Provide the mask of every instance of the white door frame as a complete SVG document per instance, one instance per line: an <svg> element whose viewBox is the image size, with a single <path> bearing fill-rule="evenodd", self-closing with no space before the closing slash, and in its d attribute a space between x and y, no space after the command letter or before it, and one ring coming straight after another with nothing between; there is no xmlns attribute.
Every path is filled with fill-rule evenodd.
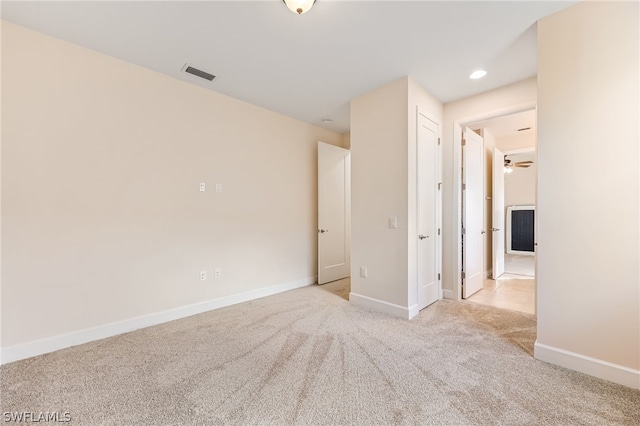
<svg viewBox="0 0 640 426"><path fill-rule="evenodd" d="M453 200L454 220L452 232L456 242L452 246L453 250L452 257L452 276L455 280L455 300L462 300L462 278L461 274L462 266L462 240L461 236L462 228L462 213L461 209L462 201L462 128L473 123L531 110L537 107L537 102L532 102L515 106L460 119L453 122Z"/></svg>

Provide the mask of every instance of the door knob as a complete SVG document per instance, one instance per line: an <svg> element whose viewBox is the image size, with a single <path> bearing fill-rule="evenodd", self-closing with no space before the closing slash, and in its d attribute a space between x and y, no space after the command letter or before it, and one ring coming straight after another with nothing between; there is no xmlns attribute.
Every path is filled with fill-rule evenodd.
<svg viewBox="0 0 640 426"><path fill-rule="evenodd" d="M420 240L422 240L429 237L427 234L427 236L420 234L419 237Z"/></svg>
<svg viewBox="0 0 640 426"><path fill-rule="evenodd" d="M481 230L481 234L485 234L487 232L485 230Z"/></svg>
<svg viewBox="0 0 640 426"><path fill-rule="evenodd" d="M318 233L322 233L329 232L329 231L324 229L320 229L319 228Z"/></svg>
<svg viewBox="0 0 640 426"><path fill-rule="evenodd" d="M491 231L496 232L500 230L499 228L491 228Z"/></svg>

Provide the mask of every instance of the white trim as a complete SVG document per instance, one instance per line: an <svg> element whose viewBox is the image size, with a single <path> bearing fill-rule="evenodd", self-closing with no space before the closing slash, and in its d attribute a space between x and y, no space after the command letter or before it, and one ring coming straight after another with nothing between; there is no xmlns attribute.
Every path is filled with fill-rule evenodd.
<svg viewBox="0 0 640 426"><path fill-rule="evenodd" d="M636 370L576 353L543 344L536 341L534 348L534 357L539 360L563 367L629 387L635 389L640 389L640 370Z"/></svg>
<svg viewBox="0 0 640 426"><path fill-rule="evenodd" d="M452 233L456 242L452 247L453 251L451 264L452 270L452 276L455 280L453 284L454 290L451 291L451 300L460 301L462 298L462 277L461 273L462 269L462 198L462 132L462 125L458 121L454 121L453 126L453 159L454 163L453 170L453 193L452 195L454 220Z"/></svg>
<svg viewBox="0 0 640 426"><path fill-rule="evenodd" d="M203 302L146 315L82 330L57 335L42 339L8 347L1 349L0 360L0 365L74 346L110 337L143 328L175 320L244 302L307 286L317 282L315 276L227 296Z"/></svg>
<svg viewBox="0 0 640 426"><path fill-rule="evenodd" d="M408 319L411 319L418 315L420 310L418 306L418 304L413 304L415 305L410 306L408 310Z"/></svg>
<svg viewBox="0 0 640 426"><path fill-rule="evenodd" d="M408 308L398 305L365 296L351 292L349 296L349 301L355 305L358 306L371 309L386 314L405 319L410 319L417 315L418 311L417 305L414 305Z"/></svg>

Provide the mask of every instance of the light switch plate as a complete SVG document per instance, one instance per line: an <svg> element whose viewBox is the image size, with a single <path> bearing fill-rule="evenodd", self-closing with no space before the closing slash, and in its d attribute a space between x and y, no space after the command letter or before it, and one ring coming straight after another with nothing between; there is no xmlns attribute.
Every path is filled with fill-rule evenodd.
<svg viewBox="0 0 640 426"><path fill-rule="evenodd" d="M390 217L389 220L389 228L396 229L398 225L397 218L398 217Z"/></svg>

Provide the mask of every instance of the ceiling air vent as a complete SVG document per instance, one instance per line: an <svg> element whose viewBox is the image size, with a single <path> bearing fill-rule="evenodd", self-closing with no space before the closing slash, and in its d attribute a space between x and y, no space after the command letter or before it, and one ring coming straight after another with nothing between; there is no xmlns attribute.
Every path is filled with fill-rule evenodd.
<svg viewBox="0 0 640 426"><path fill-rule="evenodd" d="M189 65L185 65L183 69L183 71L207 80L212 81L215 77L214 75L193 67Z"/></svg>

